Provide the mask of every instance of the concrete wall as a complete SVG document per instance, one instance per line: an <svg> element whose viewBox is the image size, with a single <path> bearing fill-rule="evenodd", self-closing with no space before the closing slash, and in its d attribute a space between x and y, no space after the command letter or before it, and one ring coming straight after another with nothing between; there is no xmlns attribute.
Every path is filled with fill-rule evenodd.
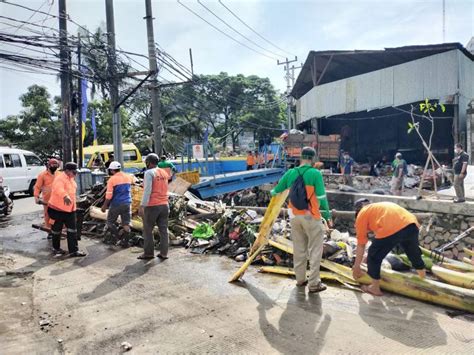
<svg viewBox="0 0 474 355"><path fill-rule="evenodd" d="M430 249L434 249L451 241L457 236L474 224L474 204L470 203L460 204L455 204L450 201L430 200L417 200L414 198L383 195L361 194L355 194L336 191L328 191L328 196L330 208L340 210L353 210L353 202L362 197L368 197L372 202L392 201L413 212L428 212L433 213L433 217L432 221L424 221L423 227L420 231L420 245ZM472 233L443 255L451 258L460 259L465 256L461 249L464 247L474 249L474 233ZM355 235L353 221L343 220L335 220L335 227L342 232L349 231L351 235Z"/></svg>
<svg viewBox="0 0 474 355"><path fill-rule="evenodd" d="M469 139L469 135L472 135L472 125L470 130L470 124L466 113L470 101L474 99L474 63L462 53L458 51L459 72L458 76L459 84L459 88L457 100L458 101L459 129L465 139L461 139L461 143L466 144Z"/></svg>
<svg viewBox="0 0 474 355"><path fill-rule="evenodd" d="M470 61L459 49L446 52L399 65L337 81L315 87L297 101L297 124L312 118L317 118L394 106L398 106L424 100L425 98L436 99L455 94L459 92L467 97L473 97L473 82L474 62Z"/></svg>

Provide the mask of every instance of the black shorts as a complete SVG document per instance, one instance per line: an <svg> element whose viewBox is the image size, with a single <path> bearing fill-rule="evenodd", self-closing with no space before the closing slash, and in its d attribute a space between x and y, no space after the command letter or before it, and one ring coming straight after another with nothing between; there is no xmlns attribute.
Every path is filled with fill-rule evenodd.
<svg viewBox="0 0 474 355"><path fill-rule="evenodd" d="M418 270L424 269L425 266L421 256L421 252L418 239L419 230L416 224L411 224L394 234L385 238L372 240L373 241L368 251L367 263L369 276L373 279L380 280L380 270L383 259L389 254L395 246L399 245L403 248L413 267Z"/></svg>

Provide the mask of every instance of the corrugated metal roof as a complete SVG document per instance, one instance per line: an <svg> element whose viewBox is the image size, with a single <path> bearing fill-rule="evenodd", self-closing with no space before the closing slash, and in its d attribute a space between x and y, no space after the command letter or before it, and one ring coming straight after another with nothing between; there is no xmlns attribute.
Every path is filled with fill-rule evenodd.
<svg viewBox="0 0 474 355"><path fill-rule="evenodd" d="M368 111L385 107L403 105L422 100L426 98L439 99L458 93L471 98L474 94L472 90L472 72L474 68L474 64L465 57L463 71L459 73L459 58L464 56L456 49L451 51L419 59L411 62L398 65L317 86L313 88L297 101L297 122L300 123L312 118L329 117L353 112ZM457 87L461 82L461 88ZM463 76L458 78L459 74Z"/></svg>
<svg viewBox="0 0 474 355"><path fill-rule="evenodd" d="M474 55L468 51L459 43L448 43L442 44L416 46L408 46L393 48L387 48L383 50L365 50L343 51L311 51L308 56L298 77L291 93L292 96L298 99L308 92L314 87L313 83L313 79L319 80L319 85L390 67L433 55L457 49L463 52L465 56L474 62Z"/></svg>

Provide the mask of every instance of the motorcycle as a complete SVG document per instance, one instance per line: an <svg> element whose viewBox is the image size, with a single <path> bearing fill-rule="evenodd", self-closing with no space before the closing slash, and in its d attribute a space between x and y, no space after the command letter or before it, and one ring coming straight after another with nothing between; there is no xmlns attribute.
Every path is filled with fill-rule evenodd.
<svg viewBox="0 0 474 355"><path fill-rule="evenodd" d="M11 214L13 207L13 202L10 198L10 191L8 186L4 186L2 177L0 177L0 215L4 215L7 216Z"/></svg>

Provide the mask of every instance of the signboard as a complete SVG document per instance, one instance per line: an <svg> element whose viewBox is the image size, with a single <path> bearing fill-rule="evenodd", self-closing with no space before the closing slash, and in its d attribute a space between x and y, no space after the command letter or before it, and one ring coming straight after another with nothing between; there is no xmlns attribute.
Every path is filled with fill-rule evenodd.
<svg viewBox="0 0 474 355"><path fill-rule="evenodd" d="M193 157L197 159L202 159L204 158L204 154L203 145L193 145Z"/></svg>

